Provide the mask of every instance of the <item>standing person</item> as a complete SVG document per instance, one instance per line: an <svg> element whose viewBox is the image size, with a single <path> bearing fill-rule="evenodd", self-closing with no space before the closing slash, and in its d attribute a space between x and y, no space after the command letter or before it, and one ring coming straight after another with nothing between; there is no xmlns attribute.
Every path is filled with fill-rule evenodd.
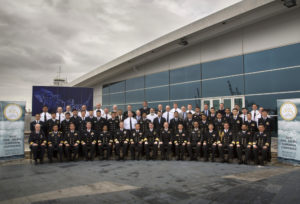
<svg viewBox="0 0 300 204"><path fill-rule="evenodd" d="M109 110L110 109L106 108L105 107L104 112L102 115L102 116L107 122L111 117L110 113L109 115ZM113 111L111 112L116 114L118 112Z"/></svg>
<svg viewBox="0 0 300 204"><path fill-rule="evenodd" d="M135 130L132 130L130 140L130 145L131 159L134 160L136 159L139 160L142 153L143 146L144 140L144 135L142 131L140 129L140 124L138 123L136 124L135 125Z"/></svg>
<svg viewBox="0 0 300 204"><path fill-rule="evenodd" d="M87 110L87 106L86 105L82 105L81 110L79 113L79 116L82 117L82 115L81 115L84 110L85 113L85 117L89 117L89 112Z"/></svg>
<svg viewBox="0 0 300 204"><path fill-rule="evenodd" d="M194 129L194 122L197 122L199 125L198 121L193 121L193 116L191 112L190 111L187 115L187 117L185 121L184 122L184 128L188 134L189 133Z"/></svg>
<svg viewBox="0 0 300 204"><path fill-rule="evenodd" d="M97 117L97 111L100 111L102 115L103 112L104 114L104 111L101 107L103 106L99 103L97 103L96 106L96 108L93 113L94 117Z"/></svg>
<svg viewBox="0 0 300 204"><path fill-rule="evenodd" d="M170 112L175 113L176 112L181 113L181 109L178 108L178 104L177 103L173 103L173 107Z"/></svg>
<svg viewBox="0 0 300 204"><path fill-rule="evenodd" d="M92 128L94 131L94 125L93 127L94 123L95 117L94 118L93 110L90 110L89 112L89 116L87 117L87 121L91 122Z"/></svg>
<svg viewBox="0 0 300 204"><path fill-rule="evenodd" d="M265 129L265 131L269 133L270 135L273 129L273 122L271 118L269 117L268 116L268 112L265 110L263 110L261 114L261 116L258 121L258 124L260 124L264 125Z"/></svg>
<svg viewBox="0 0 300 204"><path fill-rule="evenodd" d="M160 112L163 113L164 112L162 104L160 104L157 106L157 110L156 113Z"/></svg>
<svg viewBox="0 0 300 204"><path fill-rule="evenodd" d="M230 126L233 134L233 138L236 138L237 134L241 129L242 123L243 123L242 118L239 117L238 111L235 107L232 112L233 114L231 118L230 119Z"/></svg>
<svg viewBox="0 0 300 204"><path fill-rule="evenodd" d="M51 115L48 111L48 108L45 104L42 109L42 113L40 114L41 118L40 120L45 123L50 119L51 119Z"/></svg>
<svg viewBox="0 0 300 204"><path fill-rule="evenodd" d="M195 113L193 115L193 120L198 122L200 125L201 119L202 121L202 116L200 110L200 108L198 107L195 108Z"/></svg>
<svg viewBox="0 0 300 204"><path fill-rule="evenodd" d="M76 161L78 153L80 141L80 133L79 131L75 129L75 124L73 123L70 124L70 129L64 136L64 138L65 152L69 161Z"/></svg>
<svg viewBox="0 0 300 204"><path fill-rule="evenodd" d="M219 107L219 111L218 109L217 113L221 113L223 117L225 114L225 112L224 103L220 103Z"/></svg>
<svg viewBox="0 0 300 204"><path fill-rule="evenodd" d="M157 112L157 116L153 121L154 127L159 133L160 131L161 130L162 130L164 126L164 124L166 121L166 119L162 117L162 112L158 111L160 112Z"/></svg>
<svg viewBox="0 0 300 204"><path fill-rule="evenodd" d="M143 106L144 107L140 108L141 115L143 115L144 111L145 112L147 116L150 112L150 108L148 106L148 102L146 101L143 102Z"/></svg>
<svg viewBox="0 0 300 204"><path fill-rule="evenodd" d="M183 107L182 105L181 109L181 113L179 113L179 117L183 120L186 120L187 118L187 114L188 114L184 105Z"/></svg>
<svg viewBox="0 0 300 204"><path fill-rule="evenodd" d="M155 114L155 112L154 108L150 108L150 113L147 115L147 119L151 121L153 124L153 120L158 116Z"/></svg>
<svg viewBox="0 0 300 204"><path fill-rule="evenodd" d="M47 131L46 131L45 135L49 135L47 134L53 130L53 126L55 125L59 126L59 122L56 118L56 114L57 113L53 112L51 114L51 119L48 120L46 124Z"/></svg>
<svg viewBox="0 0 300 204"><path fill-rule="evenodd" d="M106 123L105 119L101 117L101 111L99 110L97 110L96 115L95 117L93 126L95 131L96 131L96 134L99 135L99 133L103 130L103 126L107 124Z"/></svg>
<svg viewBox="0 0 300 204"><path fill-rule="evenodd" d="M31 132L35 131L35 127L38 123L40 126L40 128L43 133L44 129L44 125L45 127L44 121L43 123L40 119L40 114L36 114L35 116L35 120L30 123L30 128Z"/></svg>
<svg viewBox="0 0 300 204"><path fill-rule="evenodd" d="M246 107L242 108L242 114L240 114L240 116L242 119L242 120L244 124L247 119L247 116L248 112L246 108L244 108Z"/></svg>
<svg viewBox="0 0 300 204"><path fill-rule="evenodd" d="M61 123L65 118L65 114L64 116L62 107L58 107L57 109L56 118L59 122L60 125L61 125ZM61 126L60 127L59 125L59 129L61 129Z"/></svg>
<svg viewBox="0 0 300 204"><path fill-rule="evenodd" d="M61 162L64 160L62 159L63 153L63 148L64 140L63 133L60 131L58 131L58 125L55 124L51 132L49 132L48 139L48 157L51 164L53 160L53 157L54 153L59 155L59 161Z"/></svg>
<svg viewBox="0 0 300 204"><path fill-rule="evenodd" d="M76 130L79 131L80 129L81 119L78 115L78 111L75 109L73 109L73 115L70 120L70 122L74 124Z"/></svg>
<svg viewBox="0 0 300 204"><path fill-rule="evenodd" d="M46 146L47 140L44 134L41 130L41 125L37 123L34 127L34 129L31 133L29 137L29 146L33 154L33 155L35 163L36 165L39 158L41 165L43 162L43 160Z"/></svg>
<svg viewBox="0 0 300 204"><path fill-rule="evenodd" d="M117 118L118 116L119 121L124 121L124 119L123 114L121 109L119 109L117 113Z"/></svg>
<svg viewBox="0 0 300 204"><path fill-rule="evenodd" d="M67 131L69 131L71 121L70 118L70 114L68 111L65 116L65 120L62 121L61 126L61 130L64 135Z"/></svg>
<svg viewBox="0 0 300 204"><path fill-rule="evenodd" d="M170 123L170 127L173 131L174 133L177 129L178 131L178 125L181 124L183 125L183 121L180 117L179 119L179 114L176 110L174 113L174 117L175 118L171 119Z"/></svg>
<svg viewBox="0 0 300 204"><path fill-rule="evenodd" d="M255 121L258 122L258 118L262 117L261 116L258 110L258 108L256 104L254 104L253 103L251 113L252 117L252 121L253 120Z"/></svg>
<svg viewBox="0 0 300 204"><path fill-rule="evenodd" d="M111 113L111 118L106 122L104 123L108 125L108 130L111 134L113 136L115 132L119 127L119 123L120 123L119 119L116 117L116 113L114 112ZM107 121L105 120L107 119L103 118L104 121Z"/></svg>
<svg viewBox="0 0 300 204"><path fill-rule="evenodd" d="M191 104L188 104L187 107L187 113L191 113L194 114L196 112L192 110L194 109L193 108Z"/></svg>
<svg viewBox="0 0 300 204"><path fill-rule="evenodd" d="M146 131L146 129L147 131L149 127L149 123L151 123L151 122L148 118L147 120L147 115L145 111L142 115L142 118L139 122L139 123L141 127L141 130L144 134Z"/></svg>
<svg viewBox="0 0 300 204"><path fill-rule="evenodd" d="M140 121L142 117L141 114L140 110L137 110L136 112L136 116L135 117L138 123Z"/></svg>
<svg viewBox="0 0 300 204"><path fill-rule="evenodd" d="M169 124L166 122L163 123L163 127L160 131L160 142L159 142L161 154L161 159L164 160L169 160L169 156L171 152L172 144L172 133L170 129L169 128Z"/></svg>
<svg viewBox="0 0 300 204"><path fill-rule="evenodd" d="M211 107L210 112L210 113L207 119L209 122L209 123L213 123L216 117L216 112L214 107Z"/></svg>
<svg viewBox="0 0 300 204"><path fill-rule="evenodd" d="M163 116L170 125L170 121L174 118L174 112L173 114L170 110L170 106L168 104L166 107L166 112L163 113Z"/></svg>
<svg viewBox="0 0 300 204"><path fill-rule="evenodd" d="M136 113L133 111L132 111L132 107L133 106L129 105L128 104L127 109L123 114L123 119L125 120L128 116L128 112L132 112L133 116L134 117L136 117Z"/></svg>
<svg viewBox="0 0 300 204"><path fill-rule="evenodd" d="M82 110L81 113L81 118L80 122L79 129L80 132L84 132L86 129L87 122L89 122L87 117L85 116L86 112L87 111Z"/></svg>
<svg viewBox="0 0 300 204"><path fill-rule="evenodd" d="M204 111L203 109L202 114L206 115L208 117L210 114L210 112L208 104L204 104Z"/></svg>
<svg viewBox="0 0 300 204"><path fill-rule="evenodd" d="M72 110L70 105L67 105L66 107L66 111L64 113L65 116L67 112L68 114L69 112L71 118L73 115Z"/></svg>
<svg viewBox="0 0 300 204"><path fill-rule="evenodd" d="M133 119L133 114L132 112L128 112L128 118L124 120L124 127L126 130L130 130L131 131L135 129L135 124L137 124L137 121L134 117Z"/></svg>

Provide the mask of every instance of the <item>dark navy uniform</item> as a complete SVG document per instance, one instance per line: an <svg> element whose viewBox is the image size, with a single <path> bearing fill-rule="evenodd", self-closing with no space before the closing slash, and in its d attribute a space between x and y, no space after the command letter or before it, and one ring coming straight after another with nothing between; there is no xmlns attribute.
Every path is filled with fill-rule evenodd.
<svg viewBox="0 0 300 204"><path fill-rule="evenodd" d="M106 149L106 155L105 159L107 160L109 159L111 155L113 142L113 138L111 132L108 131L102 132L101 131L98 137L98 147L100 155L100 158L101 160L104 159L104 152Z"/></svg>
<svg viewBox="0 0 300 204"><path fill-rule="evenodd" d="M115 132L118 128L119 130L119 124L120 122L118 118L112 119L114 118L110 118L107 122L109 132L110 132L113 136Z"/></svg>
<svg viewBox="0 0 300 204"><path fill-rule="evenodd" d="M184 128L187 133L190 133L194 128L194 123L193 119L190 119L186 118L188 119L184 120Z"/></svg>
<svg viewBox="0 0 300 204"><path fill-rule="evenodd" d="M189 155L191 160L196 159L197 159L198 156L200 156L201 149L202 143L203 145L203 140L204 138L201 130L199 129L194 129L189 133L188 142L189 144L187 146L188 152L189 150Z"/></svg>
<svg viewBox="0 0 300 204"><path fill-rule="evenodd" d="M151 123L151 121L150 120L145 118L146 119L142 118L138 123L140 124L140 129L143 133L147 133L146 132L149 128L149 123Z"/></svg>
<svg viewBox="0 0 300 204"><path fill-rule="evenodd" d="M206 121L202 121L199 123L199 127L203 134L205 135L208 130L208 125L209 123L207 119Z"/></svg>
<svg viewBox="0 0 300 204"><path fill-rule="evenodd" d="M262 154L262 158L260 162L263 166L265 160L267 159L267 155L270 148L271 141L270 134L266 131L262 132L256 132L253 139L253 145L256 145L256 149L254 146L253 150L256 164L257 162L258 164L258 154L260 153Z"/></svg>
<svg viewBox="0 0 300 204"><path fill-rule="evenodd" d="M34 131L30 134L28 143L29 141L30 148L33 153L34 159L36 163L38 158L39 160L40 158L41 164L43 161L43 159L45 151L47 140L43 132L41 131L38 133L37 133ZM38 145L37 146L33 146L34 143Z"/></svg>
<svg viewBox="0 0 300 204"><path fill-rule="evenodd" d="M59 154L59 160L62 161L63 149L64 140L63 133L60 131L56 132L52 131L53 132L49 132L48 137L48 157L51 163L52 161L53 155L55 152Z"/></svg>
<svg viewBox="0 0 300 204"><path fill-rule="evenodd" d="M234 143L233 138L233 134L231 130L227 130L227 133L226 130L223 130L219 136L219 139L218 144L220 144L222 145L218 145L219 150L222 161L223 162L225 157L224 156L224 151L227 150L229 154L228 157L228 159L232 159L233 155L233 147Z"/></svg>
<svg viewBox="0 0 300 204"><path fill-rule="evenodd" d="M143 132L139 130L134 130L131 132L130 143L131 143L130 145L131 159L134 160L136 158L137 158L138 161L140 157L142 152L143 147L144 137ZM137 153L137 157L136 157L136 153Z"/></svg>
<svg viewBox="0 0 300 204"><path fill-rule="evenodd" d="M232 132L235 138L237 134L241 129L241 127L243 122L242 118L238 116L235 119L233 115L230 119L230 125Z"/></svg>
<svg viewBox="0 0 300 204"><path fill-rule="evenodd" d="M197 121L200 125L201 119L202 121L202 117L201 113L194 113L193 116L193 121Z"/></svg>
<svg viewBox="0 0 300 204"><path fill-rule="evenodd" d="M153 154L152 154L153 159L156 159L157 157L158 149L159 135L156 130L153 129L152 132L150 129L146 131L144 139L145 143L144 142L146 154L146 159L149 160L150 158L150 153L152 149Z"/></svg>
<svg viewBox="0 0 300 204"><path fill-rule="evenodd" d="M216 118L214 122L214 125L215 129L219 135L222 131L223 131L224 127L225 120L222 118L220 119Z"/></svg>
<svg viewBox="0 0 300 204"><path fill-rule="evenodd" d="M53 130L53 126L56 125L59 127L60 126L59 121L59 120L54 119L50 119L48 120L47 120L46 124L47 130L47 134Z"/></svg>
<svg viewBox="0 0 300 204"><path fill-rule="evenodd" d="M127 155L129 142L130 132L129 130L121 129L123 130L119 129L115 131L114 138L116 154L118 157L118 159L123 159L123 161L126 155ZM121 156L121 147L123 152L122 157Z"/></svg>
<svg viewBox="0 0 300 204"><path fill-rule="evenodd" d="M265 129L265 131L269 133L270 135L273 128L273 123L272 119L267 117L268 118L261 118L263 117L259 118L258 123L258 125L264 125Z"/></svg>
<svg viewBox="0 0 300 204"><path fill-rule="evenodd" d="M91 159L89 160L93 160L95 155L95 150L97 139L97 137L94 131L93 130L87 131L89 130L86 130L81 133L81 142L83 149L84 154L86 158L86 160Z"/></svg>
<svg viewBox="0 0 300 204"><path fill-rule="evenodd" d="M172 145L172 133L170 129L164 129L160 131L160 142L162 142L162 144L160 144L161 158L165 160L169 160L169 155L171 151Z"/></svg>
<svg viewBox="0 0 300 204"><path fill-rule="evenodd" d="M42 132L43 131L45 133L44 131L46 126L45 127L45 123L42 121L37 121L35 120L30 123L30 128L31 132L35 131L35 126L36 124L40 124L40 128Z"/></svg>
<svg viewBox="0 0 300 204"><path fill-rule="evenodd" d="M184 123L182 119L180 118L174 118L170 120L170 126L169 126L173 131L174 132L178 130L178 125L181 124L183 125Z"/></svg>
<svg viewBox="0 0 300 204"><path fill-rule="evenodd" d="M80 121L79 127L79 131L81 132L85 132L86 130L86 126L87 122L89 122L86 116L84 120L83 117Z"/></svg>
<svg viewBox="0 0 300 204"><path fill-rule="evenodd" d="M252 139L251 132L249 131L239 131L235 140L236 146L237 148L237 152L240 163L242 163L243 162L242 157L242 153L244 150L245 154L245 158L244 163L247 163L249 158L249 156L251 149L251 143Z"/></svg>
<svg viewBox="0 0 300 204"><path fill-rule="evenodd" d="M80 135L79 131L75 130L73 131L69 130L71 131L66 132L64 136L65 151L67 156L70 161L72 160L75 161L77 157L78 153L79 146L80 142Z"/></svg>
<svg viewBox="0 0 300 204"><path fill-rule="evenodd" d="M101 134L99 133L102 132L104 124L105 126L106 124L106 120L104 118L100 117L95 117L93 123L93 127L96 132L97 135Z"/></svg>
<svg viewBox="0 0 300 204"><path fill-rule="evenodd" d="M178 129L178 131L176 131L174 136L173 138L173 142L175 145L175 150L177 158L177 160L182 160L184 159L184 155L186 150L186 144L188 140L188 136L185 131L181 131L181 133Z"/></svg>
<svg viewBox="0 0 300 204"><path fill-rule="evenodd" d="M207 132L204 137L204 141L203 148L205 160L208 161L210 150L212 153L212 161L215 161L215 155L217 147L217 143L219 140L218 132L215 130L211 131L207 131Z"/></svg>
<svg viewBox="0 0 300 204"><path fill-rule="evenodd" d="M157 129L158 133L160 131L164 128L163 125L166 121L166 119L162 117L159 119L157 116L153 121L154 127L156 131Z"/></svg>
<svg viewBox="0 0 300 204"><path fill-rule="evenodd" d="M148 115L149 113L150 115L150 108L148 107L142 107L144 108L140 108L140 112L142 116L144 112Z"/></svg>
<svg viewBox="0 0 300 204"><path fill-rule="evenodd" d="M125 111L123 114L123 120L125 120L128 116L128 111ZM133 115L132 116L132 117L136 117L136 113L133 111L131 111Z"/></svg>
<svg viewBox="0 0 300 204"><path fill-rule="evenodd" d="M71 121L70 120L66 120L66 119L62 121L61 124L61 130L63 133L64 134L70 130L70 125Z"/></svg>
<svg viewBox="0 0 300 204"><path fill-rule="evenodd" d="M246 124L248 128L248 131L250 131L252 136L253 136L256 131L257 133L257 129L258 130L256 121L250 120L251 121L246 120L245 122L244 120L244 124Z"/></svg>
<svg viewBox="0 0 300 204"><path fill-rule="evenodd" d="M72 116L70 120L72 124L73 123L75 125L75 129L78 131L80 131L80 127L81 121L82 119L80 117L76 116L77 117L73 116Z"/></svg>

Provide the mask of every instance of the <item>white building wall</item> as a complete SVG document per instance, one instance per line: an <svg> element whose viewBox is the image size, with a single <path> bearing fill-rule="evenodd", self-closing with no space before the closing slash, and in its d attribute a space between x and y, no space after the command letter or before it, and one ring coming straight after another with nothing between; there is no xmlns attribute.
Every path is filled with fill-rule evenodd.
<svg viewBox="0 0 300 204"><path fill-rule="evenodd" d="M108 79L98 84L94 88L94 105L99 102L102 103L102 85L105 84L122 80L133 78L147 74L155 73L201 63L225 58L273 48L291 44L300 43L300 9L296 9L291 12L276 16L271 18L223 35L218 37L204 42L189 46L177 52L138 67L129 71L128 70L123 73L119 74L113 78Z"/></svg>

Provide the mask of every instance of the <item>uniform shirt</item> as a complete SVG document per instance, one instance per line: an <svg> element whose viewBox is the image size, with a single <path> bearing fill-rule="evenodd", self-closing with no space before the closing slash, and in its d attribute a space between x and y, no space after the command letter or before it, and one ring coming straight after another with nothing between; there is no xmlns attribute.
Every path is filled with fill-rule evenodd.
<svg viewBox="0 0 300 204"><path fill-rule="evenodd" d="M62 113L56 113L56 118L60 123L65 119L65 115Z"/></svg>
<svg viewBox="0 0 300 204"><path fill-rule="evenodd" d="M194 114L196 112L192 110L187 110L186 113L190 113Z"/></svg>
<svg viewBox="0 0 300 204"><path fill-rule="evenodd" d="M71 114L70 115L71 118L73 115L74 114L70 111L66 111L65 113L64 111L64 115L67 113Z"/></svg>
<svg viewBox="0 0 300 204"><path fill-rule="evenodd" d="M169 112L162 113L164 114L162 115L166 120L169 124L171 120L172 119L174 118L174 113L172 113L171 111Z"/></svg>
<svg viewBox="0 0 300 204"><path fill-rule="evenodd" d="M50 118L51 120L51 114L47 112L42 112L40 115L40 120L43 122L47 122ZM45 118L45 114L46 116L46 121Z"/></svg>
<svg viewBox="0 0 300 204"><path fill-rule="evenodd" d="M103 113L102 116L104 119L109 120L111 117L111 115L109 114Z"/></svg>
<svg viewBox="0 0 300 204"><path fill-rule="evenodd" d="M262 117L261 116L261 115L258 110L254 110L256 111L252 110L251 112L252 120L256 121L257 122L258 122L258 118Z"/></svg>
<svg viewBox="0 0 300 204"><path fill-rule="evenodd" d="M158 116L155 114L156 113L152 114L151 113L147 115L147 119L149 119L153 124L153 120Z"/></svg>
<svg viewBox="0 0 300 204"><path fill-rule="evenodd" d="M88 111L84 111L86 112L85 117L89 117L89 112ZM79 117L81 117L81 111L79 111L78 114Z"/></svg>
<svg viewBox="0 0 300 204"><path fill-rule="evenodd" d="M128 118L124 120L124 127L126 130L130 130L133 129L131 130L135 129L135 125L137 124L137 120L136 119L132 117L128 117ZM131 122L131 128L130 125L130 120Z"/></svg>
<svg viewBox="0 0 300 204"><path fill-rule="evenodd" d="M176 111L179 113L183 112L180 110L182 109L177 108L175 109L174 107L173 110L172 108L170 112L174 113Z"/></svg>
<svg viewBox="0 0 300 204"><path fill-rule="evenodd" d="M241 114L240 117L242 118L243 122L247 121L247 114Z"/></svg>

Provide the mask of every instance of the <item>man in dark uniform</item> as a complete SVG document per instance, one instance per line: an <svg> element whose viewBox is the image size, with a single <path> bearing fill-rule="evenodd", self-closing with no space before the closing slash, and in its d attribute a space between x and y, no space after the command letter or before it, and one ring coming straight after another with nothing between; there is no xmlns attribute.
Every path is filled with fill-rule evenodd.
<svg viewBox="0 0 300 204"><path fill-rule="evenodd" d="M83 149L83 151L87 162L90 158L90 160L93 160L95 155L95 150L97 139L97 137L95 133L91 128L91 122L87 122L86 125L86 130L84 130L81 134L81 142Z"/></svg>
<svg viewBox="0 0 300 204"><path fill-rule="evenodd" d="M186 149L186 145L188 140L188 136L184 130L183 129L183 125L181 124L178 125L178 129L175 133L175 136L173 138L173 142L175 146L175 150L177 158L177 160L184 160L184 156Z"/></svg>
<svg viewBox="0 0 300 204"><path fill-rule="evenodd" d="M145 141L144 145L145 145L146 156L146 160L149 160L150 158L150 153L152 149L152 159L155 160L156 160L158 151L159 137L159 135L155 129L154 131L154 127L153 123L150 122L149 124L149 128L150 129L146 130L145 135L144 141Z"/></svg>
<svg viewBox="0 0 300 204"><path fill-rule="evenodd" d="M108 129L111 134L114 135L115 132L118 128L119 130L119 124L120 122L118 118L116 118L116 113L114 112L111 113L111 117L112 118L108 119L107 123L108 125Z"/></svg>
<svg viewBox="0 0 300 204"><path fill-rule="evenodd" d="M68 112L66 113L65 114L65 121L64 119L61 123L61 130L63 133L64 134L68 131L69 131L71 121L70 118L70 113Z"/></svg>
<svg viewBox="0 0 300 204"><path fill-rule="evenodd" d="M59 158L60 162L62 162L63 150L64 139L63 134L61 131L58 131L58 125L55 124L53 127L53 131L49 132L48 137L48 157L51 164L53 160L53 155L58 153L59 154Z"/></svg>
<svg viewBox="0 0 300 204"><path fill-rule="evenodd" d="M79 127L79 131L81 132L85 132L87 126L87 122L89 122L87 117L84 115L86 115L86 111L84 110L82 110L81 113L81 118ZM92 127L92 126L90 123L91 127Z"/></svg>
<svg viewBox="0 0 300 204"><path fill-rule="evenodd" d="M142 119L138 122L140 125L141 130L144 134L148 129L149 127L149 125L151 122L148 118L147 120L147 116L146 112L143 112L142 117Z"/></svg>
<svg viewBox="0 0 300 204"><path fill-rule="evenodd" d="M98 110L96 112L96 117L95 117L93 122L94 124L93 123L94 131L95 129L97 135L99 135L99 134L103 129L104 125L106 125L106 123L105 119L101 117L101 112L102 111Z"/></svg>
<svg viewBox="0 0 300 204"><path fill-rule="evenodd" d="M258 127L259 131L255 133L253 140L253 150L255 159L255 163L258 164L264 165L264 161L266 161L268 152L270 147L271 140L270 135L266 130L265 132L265 128L261 123ZM259 163L258 156L261 152L262 156L262 157Z"/></svg>
<svg viewBox="0 0 300 204"><path fill-rule="evenodd" d="M140 129L140 125L138 122L135 126L135 129L133 130L132 131L130 139L130 145L131 159L134 160L137 158L137 160L139 160L142 153L144 139L144 135L142 131ZM136 153L137 153L137 157L136 158Z"/></svg>
<svg viewBox="0 0 300 204"><path fill-rule="evenodd" d="M193 121L198 121L199 125L202 119L200 109L201 108L197 107L195 109L195 113L193 115Z"/></svg>
<svg viewBox="0 0 300 204"><path fill-rule="evenodd" d="M212 153L212 162L216 161L215 160L215 155L217 148L217 143L219 140L218 133L215 129L214 131L214 127L213 123L210 123L208 127L209 129L205 135L204 138L203 145L203 149L205 160L206 161L208 161L210 153L210 150ZM221 113L217 113L220 114L221 116Z"/></svg>
<svg viewBox="0 0 300 204"><path fill-rule="evenodd" d="M77 157L79 148L80 140L80 133L76 128L74 123L71 123L70 126L70 130L65 133L64 138L65 151L67 156L70 162L71 161L75 161Z"/></svg>
<svg viewBox="0 0 300 204"><path fill-rule="evenodd" d="M45 123L40 120L40 114L36 114L35 116L35 120L30 123L30 128L31 132L35 131L35 125L38 124L40 125L40 129L43 133L44 131L44 129Z"/></svg>
<svg viewBox="0 0 300 204"><path fill-rule="evenodd" d="M252 139L251 137L251 133L252 132L248 131L248 126L244 123L242 126L242 130L238 132L237 136L235 139L235 140L237 151L239 161L239 165L240 164L244 163L247 164L249 157L249 156L251 149L251 143ZM242 156L243 150L245 153L245 158L243 162Z"/></svg>
<svg viewBox="0 0 300 204"><path fill-rule="evenodd" d="M241 128L243 121L241 117L239 117L238 111L235 107L232 112L233 112L233 114L230 119L230 124L231 130L233 134L233 138L236 138L237 134L241 129Z"/></svg>
<svg viewBox="0 0 300 204"><path fill-rule="evenodd" d="M81 118L78 116L78 111L75 109L73 109L73 115L70 120L70 122L74 124L75 125L75 129L78 131L80 131Z"/></svg>
<svg viewBox="0 0 300 204"><path fill-rule="evenodd" d="M122 122L120 122L119 127L120 127L119 129L115 131L114 138L116 152L117 158L117 160L125 160L125 156L127 155L128 149L128 144L130 135L130 131L124 129L124 123ZM122 150L122 157L121 154L121 148Z"/></svg>
<svg viewBox="0 0 300 204"><path fill-rule="evenodd" d="M199 124L199 127L203 134L204 136L208 130L208 126L209 122L207 119L207 117L204 113L202 116L202 120Z"/></svg>
<svg viewBox="0 0 300 204"><path fill-rule="evenodd" d="M143 108L140 108L141 115L143 115L143 113L146 113L147 116L150 112L150 107L149 109L147 101L144 101L143 104Z"/></svg>
<svg viewBox="0 0 300 204"><path fill-rule="evenodd" d="M185 129L187 133L189 133L193 130L194 126L193 116L191 112L188 112L186 120L184 122L184 129ZM197 123L199 122L197 121L196 121Z"/></svg>
<svg viewBox="0 0 300 204"><path fill-rule="evenodd" d="M243 123L247 125L247 130L250 131L252 137L253 137L255 132L257 132L258 128L257 130L257 122L252 120L251 121L252 117L251 113L248 113L247 116L247 120Z"/></svg>
<svg viewBox="0 0 300 204"><path fill-rule="evenodd" d="M225 113L224 103L220 103L219 107L219 111L218 109L217 113L221 113L222 117L223 115L224 117Z"/></svg>
<svg viewBox="0 0 300 204"><path fill-rule="evenodd" d="M231 113L230 109L228 108L225 109L224 121L229 123L230 125L230 119L232 114Z"/></svg>
<svg viewBox="0 0 300 204"><path fill-rule="evenodd" d="M211 107L209 117L208 115L207 120L210 122L208 123L213 123L216 117L216 112L214 107Z"/></svg>
<svg viewBox="0 0 300 204"><path fill-rule="evenodd" d="M94 122L95 118L93 114L93 110L90 110L89 112L89 116L85 119L89 122L91 122L92 127L91 128L92 130L96 130L94 128Z"/></svg>
<svg viewBox="0 0 300 204"><path fill-rule="evenodd" d="M219 112L217 115L217 117L214 122L214 125L215 129L219 135L221 132L221 130L222 132L224 128L224 124L225 122L223 118L221 113Z"/></svg>
<svg viewBox="0 0 300 204"><path fill-rule="evenodd" d="M165 127L161 130L160 131L160 145L161 159L164 160L169 160L169 155L171 151L172 145L172 133L170 129L169 130L169 126L168 122L165 121L163 126Z"/></svg>
<svg viewBox="0 0 300 204"><path fill-rule="evenodd" d="M258 119L258 123L260 126L260 124L264 125L266 133L267 131L270 136L273 128L273 123L272 119L268 117L268 112L265 110L263 110L261 116L262 117Z"/></svg>
<svg viewBox="0 0 300 204"><path fill-rule="evenodd" d="M47 134L53 130L53 126L55 125L59 126L59 122L56 118L56 114L57 113L53 112L51 114L51 119L48 120L46 124L47 130Z"/></svg>
<svg viewBox="0 0 300 204"><path fill-rule="evenodd" d="M99 134L98 139L98 147L100 155L100 158L98 159L103 160L105 158L107 161L110 158L112 150L113 144L113 138L111 132L108 131L108 128L106 124L105 124L102 129L103 131ZM104 152L106 149L106 157L104 157Z"/></svg>
<svg viewBox="0 0 300 204"><path fill-rule="evenodd" d="M201 146L202 148L203 140L204 138L202 133L200 129L199 130L199 125L197 121L194 122L194 127L192 131L190 132L189 133L188 141L187 144L187 148L189 152L190 160L197 160L197 157L200 156Z"/></svg>
<svg viewBox="0 0 300 204"><path fill-rule="evenodd" d="M177 111L175 111L174 113L174 117L175 118L171 119L170 123L170 127L173 131L174 132L178 130L178 125L181 124L183 125L183 121L180 117L179 119L179 115Z"/></svg>
<svg viewBox="0 0 300 204"><path fill-rule="evenodd" d="M34 157L35 164L37 164L37 159L40 159L40 163L43 163L43 160L46 146L47 140L44 134L41 130L41 125L37 123L34 127L34 131L32 131L29 137L29 145Z"/></svg>
<svg viewBox="0 0 300 204"><path fill-rule="evenodd" d="M157 117L153 120L154 127L156 131L157 129L157 132L159 132L164 128L164 124L166 121L166 119L162 117L162 112L158 111L157 113Z"/></svg>
<svg viewBox="0 0 300 204"><path fill-rule="evenodd" d="M224 129L219 136L218 147L220 153L221 161L222 162L227 161L225 162L229 162L229 159L232 159L233 155L234 142L233 139L233 134L231 130L229 130L229 123L225 122L224 125ZM225 150L227 150L229 155L228 154L228 159L225 160L224 153Z"/></svg>

